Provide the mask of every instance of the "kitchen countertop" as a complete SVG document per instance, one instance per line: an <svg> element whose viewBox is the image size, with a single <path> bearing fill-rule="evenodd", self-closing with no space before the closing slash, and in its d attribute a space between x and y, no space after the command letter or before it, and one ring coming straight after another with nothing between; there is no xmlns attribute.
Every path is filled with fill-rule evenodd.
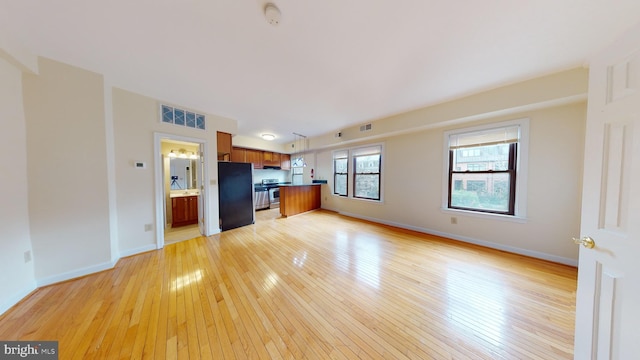
<svg viewBox="0 0 640 360"><path fill-rule="evenodd" d="M296 184L280 184L279 186L283 187L302 186L311 186L327 184L327 180L314 180L310 183Z"/></svg>
<svg viewBox="0 0 640 360"><path fill-rule="evenodd" d="M184 193L185 192L182 192L178 193L170 193L170 198L182 197L195 196L199 196L199 193L190 192Z"/></svg>
<svg viewBox="0 0 640 360"><path fill-rule="evenodd" d="M309 186L322 185L322 183L304 183L302 184L281 184L278 186L283 187L292 187L305 186Z"/></svg>

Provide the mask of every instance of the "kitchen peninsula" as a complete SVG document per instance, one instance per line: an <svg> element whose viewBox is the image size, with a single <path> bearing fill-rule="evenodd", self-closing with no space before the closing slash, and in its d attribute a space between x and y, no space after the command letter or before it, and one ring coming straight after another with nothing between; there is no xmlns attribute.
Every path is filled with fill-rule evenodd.
<svg viewBox="0 0 640 360"><path fill-rule="evenodd" d="M284 217L291 216L316 209L321 208L321 187L322 183L317 183L315 182L310 184L296 185L280 185L280 214Z"/></svg>

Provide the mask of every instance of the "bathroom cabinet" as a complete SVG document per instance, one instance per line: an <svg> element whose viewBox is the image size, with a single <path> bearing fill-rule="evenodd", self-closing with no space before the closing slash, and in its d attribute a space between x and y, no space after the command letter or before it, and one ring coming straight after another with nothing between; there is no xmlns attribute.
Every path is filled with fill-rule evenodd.
<svg viewBox="0 0 640 360"><path fill-rule="evenodd" d="M198 223L198 196L184 196L180 197L175 197L171 198L172 204L172 227L178 227Z"/></svg>

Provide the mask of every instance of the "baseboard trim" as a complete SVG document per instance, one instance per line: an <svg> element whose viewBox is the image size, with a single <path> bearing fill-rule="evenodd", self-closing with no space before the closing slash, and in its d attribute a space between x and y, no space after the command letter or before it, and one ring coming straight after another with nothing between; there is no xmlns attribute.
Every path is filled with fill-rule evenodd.
<svg viewBox="0 0 640 360"><path fill-rule="evenodd" d="M449 238L454 240L473 244L485 247L531 257L556 263L577 267L579 262L575 259L567 258L551 254L515 247L473 238L434 230L391 221L389 221L348 212L341 212L337 212L342 215L364 220L405 229L442 237Z"/></svg>
<svg viewBox="0 0 640 360"><path fill-rule="evenodd" d="M35 281L30 283L28 287L21 290L7 300L7 301L0 305L0 315L4 314L7 311L17 304L38 288Z"/></svg>
<svg viewBox="0 0 640 360"><path fill-rule="evenodd" d="M120 255L121 258L131 256L150 251L155 250L157 249L157 245L154 243L155 244L150 244L140 247L137 248L124 251L121 252Z"/></svg>
<svg viewBox="0 0 640 360"><path fill-rule="evenodd" d="M113 268L117 262L117 260L107 262L92 266L68 272L52 276L37 280L37 287L45 286L64 281L71 280L77 278Z"/></svg>
<svg viewBox="0 0 640 360"><path fill-rule="evenodd" d="M33 286L20 292L14 296L5 303L0 305L0 315L26 297L35 290L41 287L61 282L75 279L84 276L107 270L114 268L120 258L135 255L149 251L156 250L156 244L150 244L137 248L122 252L118 258L111 261L88 267L36 280L33 284Z"/></svg>

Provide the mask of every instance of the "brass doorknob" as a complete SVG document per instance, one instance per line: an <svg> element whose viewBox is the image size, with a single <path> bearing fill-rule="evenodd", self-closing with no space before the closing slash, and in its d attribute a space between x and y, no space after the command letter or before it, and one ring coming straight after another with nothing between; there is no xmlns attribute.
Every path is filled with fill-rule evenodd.
<svg viewBox="0 0 640 360"><path fill-rule="evenodd" d="M574 243L577 244L582 245L586 248L591 249L595 247L595 241L591 238L587 236L586 236L581 239L573 238Z"/></svg>

